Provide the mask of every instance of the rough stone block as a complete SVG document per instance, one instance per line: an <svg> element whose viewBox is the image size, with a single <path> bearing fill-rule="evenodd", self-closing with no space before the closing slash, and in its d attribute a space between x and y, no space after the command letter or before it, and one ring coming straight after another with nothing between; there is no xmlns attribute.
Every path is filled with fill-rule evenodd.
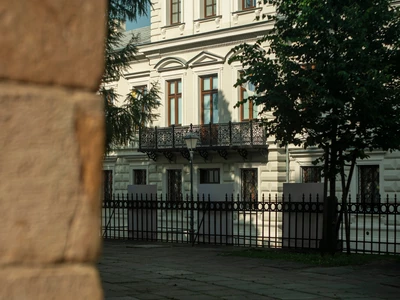
<svg viewBox="0 0 400 300"><path fill-rule="evenodd" d="M103 129L104 123L103 101L93 93L70 92L61 88L48 88L2 83L0 87L0 143L2 151L0 158L0 209L3 213L0 223L0 264L21 263L25 262L48 263L66 261L95 261L99 253L101 240L100 233L100 193L102 161L104 145Z"/></svg>
<svg viewBox="0 0 400 300"><path fill-rule="evenodd" d="M31 1L23 0L21 1L0 1L0 30L1 34L0 45L0 78L31 82L36 83L80 87L94 90L98 89L100 78L103 73L106 0L39 0Z"/></svg>
<svg viewBox="0 0 400 300"><path fill-rule="evenodd" d="M40 299L44 299L48 300L53 299L61 300L65 299L84 300L90 299L91 300L103 299L103 295L98 272L93 266L81 266L65 265L67 266L43 267L22 267L12 266L4 268L0 270L0 299L15 300L28 299L33 300Z"/></svg>

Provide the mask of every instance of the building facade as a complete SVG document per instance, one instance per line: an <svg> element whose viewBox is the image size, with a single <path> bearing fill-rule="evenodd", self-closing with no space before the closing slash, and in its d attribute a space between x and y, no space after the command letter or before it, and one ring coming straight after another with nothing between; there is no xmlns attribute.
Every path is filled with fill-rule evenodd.
<svg viewBox="0 0 400 300"><path fill-rule="evenodd" d="M234 196L247 200L261 199L262 195L283 193L283 183L321 182L320 167L313 165L313 161L322 153L317 149L303 149L295 147L278 148L273 138L267 138L257 119L260 108L247 103L239 107L234 106L252 93L252 85L234 87L242 69L239 63L228 64L233 47L242 43L253 43L273 27L273 23L260 16L274 12L272 6L256 0L200 0L194 1L161 0L153 2L150 28L140 29L148 37L139 47L140 54L120 81L110 85L121 95L128 94L131 89L145 89L153 82L159 85L161 98L160 117L152 126L142 130L132 144L110 153L104 160L104 188L106 194L126 193L128 185L155 184L158 193L175 200L190 194L191 178L189 156L184 137L192 131L199 139L193 158L193 191L196 195L200 184L231 184ZM369 159L358 161L351 188L351 195L374 197L379 194L392 196L400 190L400 152L374 151Z"/></svg>

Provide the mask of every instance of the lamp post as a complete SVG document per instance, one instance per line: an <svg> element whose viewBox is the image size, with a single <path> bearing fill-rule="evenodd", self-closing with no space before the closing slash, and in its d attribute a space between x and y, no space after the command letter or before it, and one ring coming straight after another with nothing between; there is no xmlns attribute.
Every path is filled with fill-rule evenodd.
<svg viewBox="0 0 400 300"><path fill-rule="evenodd" d="M198 137L191 131L184 137L186 144L188 151L189 149L190 157L190 198L191 202L190 217L190 240L192 244L194 241L194 208L193 187L193 152L196 147L198 139Z"/></svg>

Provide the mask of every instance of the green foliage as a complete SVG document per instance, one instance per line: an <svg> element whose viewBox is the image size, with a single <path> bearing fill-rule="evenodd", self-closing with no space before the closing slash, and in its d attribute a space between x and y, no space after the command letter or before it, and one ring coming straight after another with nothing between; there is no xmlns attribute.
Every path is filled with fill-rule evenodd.
<svg viewBox="0 0 400 300"><path fill-rule="evenodd" d="M149 91L132 90L126 97L122 105L115 105L114 101L120 96L115 93L113 89L106 89L102 88L100 92L103 95L105 108L106 132L106 153L123 145L127 145L134 139L135 135L139 128L150 124L159 117L159 114L154 112L154 108L157 108L160 104L158 86L153 83Z"/></svg>
<svg viewBox="0 0 400 300"><path fill-rule="evenodd" d="M147 10L150 0L109 0L108 4L107 33L105 48L105 69L102 80L103 84L99 92L103 96L105 105L106 129L106 152L123 145L127 145L130 141L134 140L137 131L140 127L153 122L159 116L152 111L156 109L160 106L159 91L157 84L152 83L151 88L147 91L132 91L126 95L123 101L119 100L122 95L118 95L112 88L105 89L104 83L114 82L118 81L123 74L134 60L137 54L137 37L133 35L127 44L122 44L123 33L118 29L123 21L129 20L132 21L136 20L138 16L147 15Z"/></svg>
<svg viewBox="0 0 400 300"><path fill-rule="evenodd" d="M399 116L400 102L400 14L399 9L391 6L389 0L271 0L267 2L276 6L276 14L266 17L274 23L274 28L253 45L243 44L235 47L230 63L237 61L241 63L245 72L235 85L249 81L256 86L256 96L249 100L263 107L262 112L272 112L272 117L264 118L267 134L275 137L275 141L281 146L292 144L305 147L317 147L323 149L324 153L316 162L324 162L324 175L327 182L324 198L324 248L334 251L336 235L330 231L335 227L338 232L338 221L334 227L329 223L334 212L329 210L328 204L335 201L336 187L336 176L340 174L343 190L342 201L345 205L356 160L367 157L366 151L377 149L393 151L400 149L400 120ZM351 165L346 184L344 168L347 163Z"/></svg>
<svg viewBox="0 0 400 300"><path fill-rule="evenodd" d="M256 85L257 96L252 100L258 105L263 104L263 112L272 112L274 118L264 119L268 135L274 135L277 143L282 146L289 144L301 145L305 147L316 146L339 156L337 165L332 166L335 175L340 171L339 166L347 161L354 155L364 159L366 150L380 149L387 150L398 149L400 144L400 121L398 114L400 105L399 84L400 33L399 10L391 7L389 0L301 0L276 0L268 2L276 6L277 14L271 17L275 23L274 29L253 45L242 44L234 48L234 56L229 60L241 62L245 71L243 77L235 85L248 81Z"/></svg>

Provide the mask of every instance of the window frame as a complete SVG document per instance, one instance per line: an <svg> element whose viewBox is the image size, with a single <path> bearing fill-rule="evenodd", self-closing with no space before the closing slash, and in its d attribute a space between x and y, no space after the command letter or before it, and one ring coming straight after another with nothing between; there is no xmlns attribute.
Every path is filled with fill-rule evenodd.
<svg viewBox="0 0 400 300"><path fill-rule="evenodd" d="M251 168L240 168L240 180L241 184L240 188L241 192L241 200L247 202L256 202L258 201L259 183L259 179L258 168L254 167L249 167ZM244 176L245 172L254 172L255 178L255 180L253 180L253 187L249 187L255 189L255 193L254 191L252 192L253 196L251 194L248 200L247 198L247 194L248 186L249 181L244 181Z"/></svg>
<svg viewBox="0 0 400 300"><path fill-rule="evenodd" d="M174 25L181 24L182 22L181 17L182 19L182 9L181 4L182 6L182 1L180 0L170 0L169 3L169 25ZM173 19L174 19L173 16L177 14L178 18L177 22L174 22ZM176 2L178 11L174 11L173 8L175 3L173 2Z"/></svg>
<svg viewBox="0 0 400 300"><path fill-rule="evenodd" d="M366 207L372 207L376 205L380 204L380 168L379 164L364 164L358 166L357 171L358 172L357 179L357 201ZM373 179L375 179L376 186L372 188L373 195L368 195L370 200L370 201L366 202L366 192L365 188L368 182L362 182L365 177L365 173L364 175L365 170L374 168L375 175Z"/></svg>
<svg viewBox="0 0 400 300"><path fill-rule="evenodd" d="M199 169L199 180L200 184L220 184L220 168L201 168L203 169ZM213 179L214 180L211 180L211 176ZM209 175L211 175L211 171L212 172L212 176Z"/></svg>
<svg viewBox="0 0 400 300"><path fill-rule="evenodd" d="M321 166L301 166L301 179L302 183L322 183L322 173L323 167ZM310 170L314 170L312 172L320 170L319 171L317 175L313 173L311 175L312 179L314 179L316 175L320 179L316 181L315 180L311 180L311 181L305 179L305 171L306 169Z"/></svg>
<svg viewBox="0 0 400 300"><path fill-rule="evenodd" d="M218 83L219 85L218 78L218 73L208 75L200 76L200 94L201 100L200 98L201 106L201 123L202 125L209 124L204 122L205 113L204 110L204 98L206 95L210 95L210 123L215 125L214 120L214 112L213 105L214 107L213 95L217 95L217 102L218 100L218 90L219 92ZM210 79L210 89L206 91L204 89L204 80L206 79ZM215 79L217 83L217 89L213 89L214 83L213 85ZM219 114L219 112L217 109L217 113ZM218 120L219 122L219 117Z"/></svg>
<svg viewBox="0 0 400 300"><path fill-rule="evenodd" d="M183 187L182 174L183 174L182 169L166 169L166 178L167 196L167 200L170 202L179 202L183 200L182 187ZM178 173L180 174L175 174L173 175L174 177L179 179L178 185L179 184L178 190L174 191L174 193L170 193L173 188L171 188L170 176L171 177L171 172ZM174 200L171 199L171 195L173 195ZM180 195L175 195L175 192L179 194Z"/></svg>
<svg viewBox="0 0 400 300"><path fill-rule="evenodd" d="M211 1L211 4L209 4L208 5L207 0L203 0L203 4L204 18L211 18L217 16L217 0L208 0ZM207 9L208 7L212 7L212 12L209 16L207 13Z"/></svg>
<svg viewBox="0 0 400 300"><path fill-rule="evenodd" d="M257 0L252 0L254 4L255 5L247 6L246 4L247 0L241 0L241 10L248 10L255 9L257 6Z"/></svg>
<svg viewBox="0 0 400 300"><path fill-rule="evenodd" d="M247 90L242 86L240 86L240 92L239 99L242 104L240 106L240 120L243 121L249 121L255 119L257 119L257 116L254 116L255 112L254 109L258 107L254 105L254 101L247 101L248 105L248 107L246 108L243 102L243 101L248 98L244 98L244 95ZM245 113L245 109L249 110L248 111L249 118L246 118L244 117Z"/></svg>
<svg viewBox="0 0 400 300"><path fill-rule="evenodd" d="M147 183L147 170L145 169L133 169L132 175L133 177L133 184L136 185L146 185ZM137 182L137 178L144 179L144 182L140 183L141 182ZM139 174L139 178L138 176ZM140 174L141 173L143 174Z"/></svg>
<svg viewBox="0 0 400 300"><path fill-rule="evenodd" d="M182 116L179 116L179 98L181 99L181 103L183 101L182 96L182 80L180 79L170 79L172 80L167 80L167 86L168 116L168 126L173 126L171 125L180 126L183 124L178 122L180 117L182 122ZM171 117L171 100L173 99L175 103L175 118L174 122L172 122ZM175 89L174 93L171 93L171 83L175 83ZM179 88L178 90L179 82L181 85L181 91L179 94ZM182 112L182 108L181 106L181 110Z"/></svg>

